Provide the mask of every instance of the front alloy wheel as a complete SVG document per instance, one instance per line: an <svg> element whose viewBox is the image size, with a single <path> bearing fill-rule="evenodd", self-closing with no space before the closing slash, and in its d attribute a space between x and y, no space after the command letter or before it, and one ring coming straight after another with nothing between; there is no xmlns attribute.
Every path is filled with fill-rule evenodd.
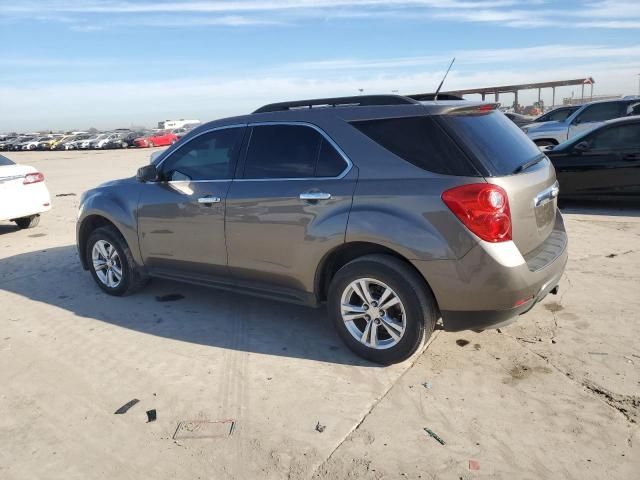
<svg viewBox="0 0 640 480"><path fill-rule="evenodd" d="M92 249L92 263L96 276L101 283L109 288L117 288L120 284L123 278L123 271L122 262L116 248L111 244L105 240L99 240L94 245Z"/></svg>
<svg viewBox="0 0 640 480"><path fill-rule="evenodd" d="M347 330L355 339L370 348L383 350L393 347L401 340L406 328L406 316L405 309L398 295L386 284L378 280L370 278L361 278L352 282L344 289L341 299L341 314Z"/></svg>

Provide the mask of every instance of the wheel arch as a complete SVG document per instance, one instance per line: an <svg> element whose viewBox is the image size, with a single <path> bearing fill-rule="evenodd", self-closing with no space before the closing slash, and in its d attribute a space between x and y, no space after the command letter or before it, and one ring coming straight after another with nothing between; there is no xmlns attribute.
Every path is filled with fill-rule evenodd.
<svg viewBox="0 0 640 480"><path fill-rule="evenodd" d="M125 238L118 226L104 215L98 214L91 214L84 217L78 227L77 240L78 250L82 266L86 270L90 269L85 255L87 240L93 231L98 228L106 226L110 226L117 230L123 238Z"/></svg>
<svg viewBox="0 0 640 480"><path fill-rule="evenodd" d="M317 268L314 287L316 299L320 302L327 300L327 295L331 281L339 269L351 261L367 255L380 254L391 256L401 261L411 268L424 283L426 289L432 290L428 281L412 263L404 256L398 252L388 247L369 242L361 241L355 241L342 244L329 252L324 256Z"/></svg>

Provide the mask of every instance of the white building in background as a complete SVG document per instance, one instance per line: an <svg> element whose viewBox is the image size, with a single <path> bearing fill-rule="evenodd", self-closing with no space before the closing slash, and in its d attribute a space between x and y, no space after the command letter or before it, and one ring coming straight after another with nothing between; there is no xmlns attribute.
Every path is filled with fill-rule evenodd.
<svg viewBox="0 0 640 480"><path fill-rule="evenodd" d="M198 125L202 122L199 120L190 120L180 119L178 120L166 120L158 122L158 129L173 129L187 127L193 127Z"/></svg>

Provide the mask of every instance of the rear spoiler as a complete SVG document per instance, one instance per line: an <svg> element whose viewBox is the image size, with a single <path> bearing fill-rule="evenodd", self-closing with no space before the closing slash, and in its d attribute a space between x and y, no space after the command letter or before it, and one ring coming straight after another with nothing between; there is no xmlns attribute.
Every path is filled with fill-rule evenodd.
<svg viewBox="0 0 640 480"><path fill-rule="evenodd" d="M494 111L499 107L499 103L480 103L482 104L467 105L459 107L455 107L447 111L445 115L481 115L490 113Z"/></svg>

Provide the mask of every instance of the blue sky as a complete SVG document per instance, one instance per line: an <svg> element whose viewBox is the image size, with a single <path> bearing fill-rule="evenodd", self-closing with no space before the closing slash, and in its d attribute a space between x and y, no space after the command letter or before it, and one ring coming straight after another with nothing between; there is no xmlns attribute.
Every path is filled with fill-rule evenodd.
<svg viewBox="0 0 640 480"><path fill-rule="evenodd" d="M197 118L205 120L244 113L271 101L336 95L391 92L410 93L434 91L452 56L458 57L444 90L533 81L542 81L594 76L596 94L637 94L640 69L640 0L286 0L194 1L0 0L0 131L85 128L113 128L135 124L151 126L166 118ZM571 96L571 88L560 89L556 97ZM537 93L521 96L521 104L532 100ZM507 95L500 100L512 103ZM550 102L550 91L543 95Z"/></svg>

